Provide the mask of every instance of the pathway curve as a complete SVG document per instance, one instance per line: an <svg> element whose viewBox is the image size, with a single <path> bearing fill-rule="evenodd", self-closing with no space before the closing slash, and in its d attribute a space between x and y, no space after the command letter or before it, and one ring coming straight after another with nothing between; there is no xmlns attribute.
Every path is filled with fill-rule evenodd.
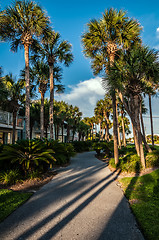
<svg viewBox="0 0 159 240"><path fill-rule="evenodd" d="M55 239L62 240L145 240L137 227L134 217L131 212L127 201L123 194L122 190L117 185L115 179L115 175L105 164L94 157L95 152L87 152L85 153L77 154L71 161L71 165L63 169L59 173L53 180L44 186L31 197L28 201L9 216L5 221L0 224L0 239L5 240L28 240L32 239L45 240Z"/></svg>

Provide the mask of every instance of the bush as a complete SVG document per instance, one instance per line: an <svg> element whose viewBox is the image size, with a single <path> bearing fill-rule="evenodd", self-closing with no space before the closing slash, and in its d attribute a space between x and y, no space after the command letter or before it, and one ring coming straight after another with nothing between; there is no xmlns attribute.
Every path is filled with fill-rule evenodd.
<svg viewBox="0 0 159 240"><path fill-rule="evenodd" d="M140 157L136 154L132 155L131 155L127 157L127 161L126 162L122 161L120 161L120 167L122 171L133 172L140 172L142 168L141 161L140 162Z"/></svg>
<svg viewBox="0 0 159 240"><path fill-rule="evenodd" d="M109 161L109 165L114 168L116 169L117 167L115 163L115 159L113 158L112 157Z"/></svg>
<svg viewBox="0 0 159 240"><path fill-rule="evenodd" d="M142 167L140 160L140 157L136 154L128 156L127 156L123 158L119 158L119 162L116 166L115 161L115 159L113 158L110 159L109 163L112 167L116 169L120 169L121 171L130 172L141 172L139 171L143 168Z"/></svg>
<svg viewBox="0 0 159 240"><path fill-rule="evenodd" d="M2 172L0 175L0 181L4 183L4 184L11 185L16 183L18 179L19 181L20 177L20 174L18 170L16 169L14 170L9 170L5 172Z"/></svg>
<svg viewBox="0 0 159 240"><path fill-rule="evenodd" d="M11 165L16 166L27 176L27 172L33 171L37 169L39 169L45 171L50 167L52 167L53 162L56 161L52 154L54 153L52 149L46 149L46 146L43 141L42 141L38 139L35 139L31 140L22 140L13 145L8 145L4 146L2 153L0 155L0 161L2 161L2 163L7 162Z"/></svg>
<svg viewBox="0 0 159 240"><path fill-rule="evenodd" d="M154 150L156 151L153 151L147 154L146 159L146 167L155 167L159 166L159 151L158 150Z"/></svg>
<svg viewBox="0 0 159 240"><path fill-rule="evenodd" d="M111 157L114 150L114 145L112 145L112 142L102 142L102 149L105 154L105 157Z"/></svg>
<svg viewBox="0 0 159 240"><path fill-rule="evenodd" d="M36 171L31 171L27 174L27 178L31 179L31 180L36 178L40 179L41 177L41 172L38 170L34 170Z"/></svg>
<svg viewBox="0 0 159 240"><path fill-rule="evenodd" d="M0 154L2 152L3 148L4 145L1 143L0 144Z"/></svg>
<svg viewBox="0 0 159 240"><path fill-rule="evenodd" d="M89 151L92 147L92 141L76 141L72 142L72 143L76 152L80 152Z"/></svg>
<svg viewBox="0 0 159 240"><path fill-rule="evenodd" d="M59 165L68 163L70 159L70 157L74 156L75 154L74 148L72 144L70 143L60 143L56 140L49 140L51 141L46 140L46 146L47 148L51 148L53 151L54 152L53 155L56 160L56 164Z"/></svg>
<svg viewBox="0 0 159 240"><path fill-rule="evenodd" d="M98 156L100 153L100 152L103 148L103 146L101 142L94 142L92 145L93 150L95 150Z"/></svg>

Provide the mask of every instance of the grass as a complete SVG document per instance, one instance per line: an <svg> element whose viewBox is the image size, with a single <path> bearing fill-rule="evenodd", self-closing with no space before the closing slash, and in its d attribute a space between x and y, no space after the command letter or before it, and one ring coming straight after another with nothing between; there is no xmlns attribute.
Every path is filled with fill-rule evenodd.
<svg viewBox="0 0 159 240"><path fill-rule="evenodd" d="M119 180L121 183L126 196L129 200L133 211L144 234L146 239L151 240L155 240L159 239L159 169L151 173L140 177L128 178L124 178Z"/></svg>
<svg viewBox="0 0 159 240"><path fill-rule="evenodd" d="M1 189L0 192L0 222L2 221L17 208L29 198L32 194L33 193L25 193L15 192L11 190L5 189Z"/></svg>

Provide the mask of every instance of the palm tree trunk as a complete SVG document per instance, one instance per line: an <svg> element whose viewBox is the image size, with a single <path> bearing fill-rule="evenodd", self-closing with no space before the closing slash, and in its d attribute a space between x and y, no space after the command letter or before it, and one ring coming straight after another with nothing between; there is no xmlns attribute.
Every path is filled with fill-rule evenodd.
<svg viewBox="0 0 159 240"><path fill-rule="evenodd" d="M143 150L142 137L140 123L139 117L140 109L140 103L141 101L139 100L139 96L137 95L134 96L134 100L135 116L137 125L138 139L139 146L140 156L141 163L144 169L146 165L145 162L144 152Z"/></svg>
<svg viewBox="0 0 159 240"><path fill-rule="evenodd" d="M135 124L133 122L135 121L131 120L132 121L132 125L134 140L134 142L137 153L138 156L140 156L140 153L138 140L136 130Z"/></svg>
<svg viewBox="0 0 159 240"><path fill-rule="evenodd" d="M113 127L114 143L114 153L115 163L116 165L119 161L118 150L118 136L117 125L117 121L116 106L116 97L114 92L112 95L113 115Z"/></svg>
<svg viewBox="0 0 159 240"><path fill-rule="evenodd" d="M145 132L143 119L142 112L142 102L140 102L140 115L142 130L142 139L144 143L145 148L148 152L152 152L151 148L149 146L146 141Z"/></svg>
<svg viewBox="0 0 159 240"><path fill-rule="evenodd" d="M13 110L13 129L12 140L12 144L16 143L15 142L15 135L16 127L16 123L17 111Z"/></svg>
<svg viewBox="0 0 159 240"><path fill-rule="evenodd" d="M26 92L26 98L25 113L25 117L26 133L26 138L29 139L30 139L30 89L29 72L29 44L25 44L24 46L25 54L25 76Z"/></svg>
<svg viewBox="0 0 159 240"><path fill-rule="evenodd" d="M44 95L41 91L41 107L40 111L41 109L40 114L40 125L41 135L41 139L44 138Z"/></svg>
<svg viewBox="0 0 159 240"><path fill-rule="evenodd" d="M123 117L123 113L121 113L122 126L123 138L123 143L124 147L126 147L126 143L125 132L125 126Z"/></svg>
<svg viewBox="0 0 159 240"><path fill-rule="evenodd" d="M54 128L53 130L54 126L54 123L53 112L54 96L54 85L53 70L53 65L51 65L49 66L50 70L50 138L53 139L54 139Z"/></svg>
<svg viewBox="0 0 159 240"><path fill-rule="evenodd" d="M120 150L121 148L121 144L120 131L119 126L118 115L117 102L116 100L116 114L117 124L118 138L118 143Z"/></svg>
<svg viewBox="0 0 159 240"><path fill-rule="evenodd" d="M154 136L153 131L153 124L152 113L152 109L151 98L151 94L149 94L149 104L150 116L151 130L151 135L152 143L152 147L154 147L154 141L153 134Z"/></svg>

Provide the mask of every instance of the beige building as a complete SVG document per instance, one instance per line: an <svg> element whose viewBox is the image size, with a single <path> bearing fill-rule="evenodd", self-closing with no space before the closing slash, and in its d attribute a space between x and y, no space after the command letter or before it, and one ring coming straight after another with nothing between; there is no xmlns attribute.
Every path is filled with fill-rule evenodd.
<svg viewBox="0 0 159 240"><path fill-rule="evenodd" d="M7 144L8 142L8 144L12 143L13 125L13 120L12 113L11 113L4 111L0 110L0 143ZM16 128L15 139L16 141L20 139L25 138L24 131L24 118L19 116L17 116L16 123Z"/></svg>

